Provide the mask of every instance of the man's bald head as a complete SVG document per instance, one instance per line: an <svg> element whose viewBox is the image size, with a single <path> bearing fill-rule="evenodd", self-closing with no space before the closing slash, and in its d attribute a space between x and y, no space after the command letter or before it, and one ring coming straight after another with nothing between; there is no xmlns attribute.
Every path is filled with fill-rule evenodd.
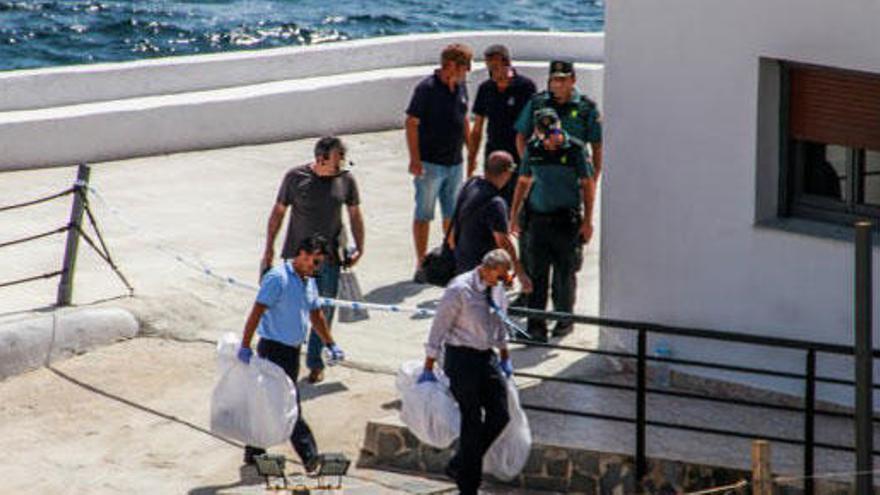
<svg viewBox="0 0 880 495"><path fill-rule="evenodd" d="M487 159L484 167L486 177L489 178L502 176L505 172L511 172L515 166L514 160L511 154L505 151L498 150L491 153Z"/></svg>

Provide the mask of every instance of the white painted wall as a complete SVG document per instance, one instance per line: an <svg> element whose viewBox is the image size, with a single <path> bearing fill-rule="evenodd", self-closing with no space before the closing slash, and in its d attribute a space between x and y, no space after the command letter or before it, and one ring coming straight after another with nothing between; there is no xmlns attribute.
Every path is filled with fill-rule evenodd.
<svg viewBox="0 0 880 495"><path fill-rule="evenodd" d="M477 58L482 58L482 49L493 43L506 43L517 60L544 61L551 56L567 58L580 62L595 63L602 61L604 36L600 33L585 33L482 31L393 36L303 47L292 47L207 55L173 57L121 63L85 65L43 69L0 72L0 111L42 108L136 97L207 90L277 81L380 69L435 64L443 47L452 42L464 42L475 48Z"/></svg>
<svg viewBox="0 0 880 495"><path fill-rule="evenodd" d="M601 309L603 315L852 345L853 260L851 243L757 226L758 221L774 216L778 144L773 123L765 121L775 115L771 70L760 70L762 56L880 73L880 32L875 25L880 16L880 3L869 0L830 2L823 0L646 0L608 2L606 25L606 167L603 176L602 214ZM802 356L678 339L672 346L673 355L802 372ZM820 372L851 374L851 364L820 362ZM603 331L603 346L632 345L632 341ZM762 380L765 385L796 393L802 389L797 383ZM846 400L846 392L824 389L825 397ZM759 103L759 81L764 97Z"/></svg>
<svg viewBox="0 0 880 495"><path fill-rule="evenodd" d="M11 107L21 107L25 102L93 98L82 104L0 112L0 170L41 167L119 159L146 155L294 139L328 133L366 132L400 127L414 84L434 70L434 60L442 47L456 37L449 35L426 35L379 39L284 50L316 63L323 59L336 74L313 76L326 68L304 64L297 71L284 75L281 62L272 53L262 58L258 53L217 56L189 57L182 63L178 59L22 72L46 79L32 82L39 90L10 103ZM510 45L519 71L533 78L540 87L545 84L548 60L559 55L589 61L601 53L602 35L530 33L468 33L463 37L479 52L490 43L502 42ZM578 63L578 86L601 103L602 65ZM475 96L477 85L487 77L482 64L476 64L469 81L470 95ZM269 71L282 80L258 83L241 83ZM224 86L220 88L180 92L171 90L177 82L191 88ZM161 87L169 93L151 96L131 96ZM113 92L131 97L109 101L101 101ZM518 53L524 58L544 61L516 62ZM235 68L237 57L244 57L242 69ZM353 52L370 55L351 59ZM379 64L383 69L365 70Z"/></svg>

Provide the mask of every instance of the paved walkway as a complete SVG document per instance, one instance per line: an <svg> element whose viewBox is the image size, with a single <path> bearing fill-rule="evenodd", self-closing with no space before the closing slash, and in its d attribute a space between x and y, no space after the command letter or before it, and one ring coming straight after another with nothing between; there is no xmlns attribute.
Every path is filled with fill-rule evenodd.
<svg viewBox="0 0 880 495"><path fill-rule="evenodd" d="M44 369L0 382L0 450L16 453L14 460L0 465L3 490L49 493L219 493L260 492L251 473L240 471L240 449L207 434L209 399L215 378L212 342L224 331L240 332L255 293L207 277L173 259L175 255L207 264L219 273L254 284L265 237L265 224L281 179L288 168L309 161L313 139L294 142L151 157L93 165L91 183L107 201L91 200L112 255L136 289L135 298L126 298L124 287L88 247L82 243L76 273L74 301L77 305L108 305L129 308L142 321L144 338L107 347ZM404 359L420 359L430 320L374 312L368 321L336 325L335 336L349 355L351 367L330 369L326 383L306 388L306 412L323 448L343 451L356 460L367 419L388 415L395 399L392 373ZM401 130L346 137L361 190L367 229L367 253L356 270L367 301L432 308L442 290L411 283L414 262L411 245L412 191ZM59 269L63 256L63 236L0 250L0 282ZM1 204L9 204L69 188L76 174L74 167L5 173L0 183ZM444 493L453 488L446 482L368 470L355 470L346 483L347 493ZM52 229L68 222L70 198L0 215L1 241ZM52 312L57 282L53 280L4 289L0 302L0 323ZM596 312L597 252L593 248L581 277L578 310ZM583 330L568 339L588 345L595 343L595 332ZM430 244L438 243L440 223L436 221Z"/></svg>

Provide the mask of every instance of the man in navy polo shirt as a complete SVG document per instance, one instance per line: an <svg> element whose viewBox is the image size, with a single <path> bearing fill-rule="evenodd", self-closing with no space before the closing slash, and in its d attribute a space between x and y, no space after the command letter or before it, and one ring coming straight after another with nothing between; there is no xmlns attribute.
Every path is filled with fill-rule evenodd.
<svg viewBox="0 0 880 495"><path fill-rule="evenodd" d="M260 289L246 323L238 358L248 364L253 353L250 346L255 331L261 336L257 348L258 355L273 362L283 369L296 387L299 369L301 347L312 325L329 352L331 363L344 359L344 353L333 341L324 315L319 304L318 290L313 277L328 255L327 241L319 234L303 239L297 247L296 256L271 269L263 276ZM290 441L308 471L312 472L317 469L320 458L314 436L304 419L298 390L297 397L299 413ZM245 464L253 464L255 456L266 451L252 446L245 446L244 460Z"/></svg>
<svg viewBox="0 0 880 495"><path fill-rule="evenodd" d="M416 281L421 281L419 269L427 251L430 223L434 216L435 206L439 198L443 220L444 233L448 228L454 209L456 196L462 180L462 146L467 144L470 132L467 118L468 96L465 80L471 67L472 51L468 46L461 44L451 44L444 49L441 55L441 67L417 85L406 111L406 135L410 161L408 170L414 177L416 207L414 215L413 234L417 263Z"/></svg>
<svg viewBox="0 0 880 495"><path fill-rule="evenodd" d="M527 77L519 74L511 65L510 51L503 45L496 44L488 47L484 52L484 57L490 77L479 86L473 107L475 117L471 132L471 143L468 160L468 170L472 171L476 166L476 156L481 142L484 125L488 120L486 145L484 151L484 162L493 151L505 151L513 157L516 163L520 164L520 156L517 150L515 123L522 110L536 92L536 87L533 81ZM515 172L512 180L501 190L501 197L510 205L512 201L514 187L518 179Z"/></svg>

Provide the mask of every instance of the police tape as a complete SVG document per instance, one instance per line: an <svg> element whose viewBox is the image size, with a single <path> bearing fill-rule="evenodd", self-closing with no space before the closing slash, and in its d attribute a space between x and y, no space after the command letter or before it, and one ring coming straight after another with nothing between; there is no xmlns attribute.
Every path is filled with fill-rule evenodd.
<svg viewBox="0 0 880 495"><path fill-rule="evenodd" d="M141 234L141 238L145 244L161 252L190 269L210 278L224 283L228 285L257 292L259 287L239 280L234 277L221 274L207 264L200 260L164 245L149 240L148 236ZM411 314L417 317L431 318L435 316L436 311L424 308L344 300L332 298L320 297L319 304L323 307L348 308L356 311L361 310ZM109 212L134 233L144 234L143 230L136 224L128 219L121 211L110 204L97 188L92 185L83 182L76 184L88 189ZM508 328L511 334L529 337L527 332L504 312L493 307L492 312L497 315Z"/></svg>
<svg viewBox="0 0 880 495"><path fill-rule="evenodd" d="M319 305L326 306L338 308L345 308L357 311L362 310L412 314L418 317L432 317L436 315L436 311L431 309L384 304L342 300L333 298L319 297ZM506 312L497 309L493 307L491 310L493 314L497 315L513 334L519 334L526 337L530 335L518 324L509 317Z"/></svg>

